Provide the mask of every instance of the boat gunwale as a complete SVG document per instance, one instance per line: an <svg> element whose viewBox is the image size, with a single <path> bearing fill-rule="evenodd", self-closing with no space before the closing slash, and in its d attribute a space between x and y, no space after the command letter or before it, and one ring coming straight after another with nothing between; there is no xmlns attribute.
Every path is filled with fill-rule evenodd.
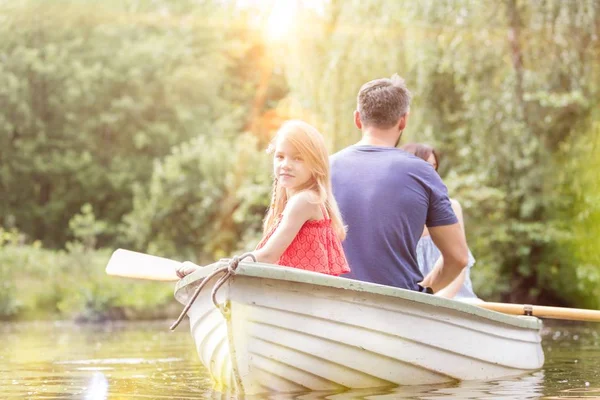
<svg viewBox="0 0 600 400"><path fill-rule="evenodd" d="M469 303L440 297L415 291L340 277L294 268L256 262L240 262L236 270L235 275L308 284L338 289L342 289L397 298L467 313L501 323L527 329L540 330L543 326L541 319L531 316L515 316L485 309ZM204 278L216 270L228 265L230 259L222 259L214 263L201 268L177 282L174 292L176 300L184 304L188 296L188 292Z"/></svg>

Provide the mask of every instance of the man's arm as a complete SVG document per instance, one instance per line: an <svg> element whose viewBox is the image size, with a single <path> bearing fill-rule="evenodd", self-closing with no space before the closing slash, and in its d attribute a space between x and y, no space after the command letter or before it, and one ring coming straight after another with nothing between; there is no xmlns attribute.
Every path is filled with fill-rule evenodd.
<svg viewBox="0 0 600 400"><path fill-rule="evenodd" d="M436 292L435 295L448 298L453 298L460 290L466 278L466 271L464 268L463 270L454 281L444 288ZM430 283L431 277L439 273L438 271L443 265L443 256L440 256L434 265L432 271L426 276L421 284L423 286L427 286L431 287Z"/></svg>
<svg viewBox="0 0 600 400"><path fill-rule="evenodd" d="M466 278L465 271L464 268L456 279L444 288L439 291L436 291L436 295L449 298L453 298L462 286ZM434 276L438 275L444 264L443 256L440 256L436 262L433 268L430 272L424 279L421 285L431 287L431 282ZM459 202L453 199L450 199L451 205L454 212L464 233L464 225L462 208Z"/></svg>
<svg viewBox="0 0 600 400"><path fill-rule="evenodd" d="M436 263L436 267L423 280L422 285L431 287L435 293L443 289L459 276L468 262L468 250L464 232L460 222L455 224L432 227L428 228L429 232L434 243L441 252L441 263Z"/></svg>

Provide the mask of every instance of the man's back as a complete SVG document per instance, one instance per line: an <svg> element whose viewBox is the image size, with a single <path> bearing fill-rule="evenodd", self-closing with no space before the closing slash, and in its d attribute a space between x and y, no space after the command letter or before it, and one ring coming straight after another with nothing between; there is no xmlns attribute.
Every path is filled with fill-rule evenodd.
<svg viewBox="0 0 600 400"><path fill-rule="evenodd" d="M334 154L331 158L333 192L341 211L344 222L348 227L348 233L343 245L352 272L345 277L419 291L417 283L424 279L418 268L416 256L416 246L425 225L436 226L453 224L457 222L449 201L446 188L435 171L428 163L397 148L372 146L352 146Z"/></svg>

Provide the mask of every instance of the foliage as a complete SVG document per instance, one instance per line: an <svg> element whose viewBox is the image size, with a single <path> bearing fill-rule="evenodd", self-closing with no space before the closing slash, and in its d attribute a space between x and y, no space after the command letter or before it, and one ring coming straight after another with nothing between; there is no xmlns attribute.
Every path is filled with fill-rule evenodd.
<svg viewBox="0 0 600 400"><path fill-rule="evenodd" d="M19 311L21 307L21 303L17 300L16 295L17 288L14 282L13 272L8 263L0 262L0 320L8 319L16 315ZM0 255L6 246L14 246L21 238L17 230L10 231L6 231L0 227Z"/></svg>
<svg viewBox="0 0 600 400"><path fill-rule="evenodd" d="M598 250L600 246L600 180L597 175L600 170L600 160L597 156L600 150L600 124L596 116L588 134L566 146L567 161L564 172L560 174L564 186L563 191L570 194L572 207L564 212L564 218L570 221L571 235L565 240L561 244L569 253L573 260L575 276L565 276L564 271L556 271L562 282L574 282L570 285L565 285L564 290L570 292L581 307L600 308L600 254ZM598 108L594 111L598 115Z"/></svg>
<svg viewBox="0 0 600 400"><path fill-rule="evenodd" d="M333 137L334 149L356 141L351 115L358 86L366 81L400 72L415 95L406 135L408 140L433 142L443 153L442 173L452 196L460 200L465 210L470 245L478 261L472 274L478 291L488 299L504 296L505 300L554 303L578 302L585 295L581 287L570 293L564 289L564 281L577 281L583 270L573 264L573 254L562 245L568 238L572 197L556 173L565 164L564 144L572 140L583 140L589 130L582 121L589 121L600 99L597 83L600 79L597 63L600 55L598 18L600 5L599 1L565 2L555 0L536 2L509 0L491 3L462 0L408 2L343 2L334 0L326 3L323 15L311 9L304 9L305 19L317 20L315 29L298 31L288 49L293 56L284 60L291 89L287 104L299 113L305 105L309 115ZM483 286L492 280L495 286Z"/></svg>
<svg viewBox="0 0 600 400"><path fill-rule="evenodd" d="M73 243L69 251L55 251L29 245L8 245L0 248L0 276L3 280L4 289L0 294L0 319L14 318L25 319L68 318L88 321L92 320L161 317L172 316L173 299L171 286L163 283L131 281L107 276L104 271L111 252L106 250L88 251L79 243Z"/></svg>
<svg viewBox="0 0 600 400"><path fill-rule="evenodd" d="M206 262L227 256L246 245L256 245L256 237L261 228L261 222L266 210L271 178L267 155L256 151L257 141L252 135L240 135L234 143L218 136L211 138L199 137L174 149L170 155L155 165L149 188L138 186L135 191L134 211L126 217L125 235L134 247L155 254L186 258L200 262Z"/></svg>
<svg viewBox="0 0 600 400"><path fill-rule="evenodd" d="M0 225L17 227L32 238L41 240L48 246L61 248L70 237L68 222L84 203L90 204L99 220L107 223L100 244L114 243L121 217L132 209L133 185L149 182L154 161L168 154L172 147L199 135L220 131L229 132L232 138L248 124L246 112L255 106L254 89L259 84L261 56L260 45L240 18L232 20L222 1L182 2L151 1L90 3L83 0L45 2L31 0L18 3L0 2L0 37L0 124Z"/></svg>
<svg viewBox="0 0 600 400"><path fill-rule="evenodd" d="M173 303L172 287L158 283L131 282L107 276L104 270L110 254L108 250L94 250L91 244L95 243L98 230L90 230L96 226L91 208L84 206L82 215L77 215L74 219L75 236L81 238L67 244L68 251L58 251L43 249L39 241L27 245L23 234L16 230L6 231L0 228L0 277L3 289L0 293L0 320L12 318L26 319L37 318L72 318L83 321L153 317L164 317Z"/></svg>
<svg viewBox="0 0 600 400"><path fill-rule="evenodd" d="M358 141L359 135L352 121L356 93L363 82L399 72L415 95L404 140L430 142L442 151L441 173L451 193L464 207L469 244L477 260L472 276L477 292L486 299L600 306L599 212L598 179L600 48L600 1L451 0L391 1L328 0L315 7L303 1L287 41L267 43L261 35L261 20L251 7L241 8L235 0L157 0L89 2L85 0L27 0L20 2L0 2L0 228L0 315L4 318L46 312L54 315L99 318L110 310L144 310L144 304L165 307L172 295L164 287L105 278L103 271L111 247L120 246L203 263L255 246L271 186L269 162L263 151L272 131L287 117L301 118L316 125L326 136L331 152Z"/></svg>
<svg viewBox="0 0 600 400"><path fill-rule="evenodd" d="M88 203L87 203L82 206L80 214L75 214L69 222L69 227L73 233L74 238L83 245L85 249L90 250L95 249L98 236L104 233L106 229L106 223L102 221L97 221L93 212L92 206Z"/></svg>
<svg viewBox="0 0 600 400"><path fill-rule="evenodd" d="M587 131L579 121L587 119L600 98L597 86L588 82L598 82L598 71L592 68L591 60L600 54L598 46L593 40L598 28L594 22L600 10L600 4L555 2L533 3L507 0L490 8L480 3L470 3L462 16L465 29L445 32L433 49L438 55L438 63L429 63L420 73L426 73L431 68L430 77L416 93L426 93L421 125L429 126L446 154L448 164L460 174L480 174L486 177L478 184L460 192L452 190L453 195L461 195L468 206L467 211L475 222L470 224L471 237L478 238L475 244L482 261L497 268L509 290L505 292L505 299L512 301L559 303L568 301L569 295L564 289L561 277L574 282L575 269L570 256L560 245L569 234L562 209L569 208L570 199L558 190L561 183L555 171L561 168L563 143L585 135ZM499 191L501 200L487 207L485 203L472 201L488 188ZM439 124L426 123L431 113ZM495 211L501 214L494 222L490 217ZM440 99L439 89L450 96ZM485 238L484 247L479 247L480 238Z"/></svg>

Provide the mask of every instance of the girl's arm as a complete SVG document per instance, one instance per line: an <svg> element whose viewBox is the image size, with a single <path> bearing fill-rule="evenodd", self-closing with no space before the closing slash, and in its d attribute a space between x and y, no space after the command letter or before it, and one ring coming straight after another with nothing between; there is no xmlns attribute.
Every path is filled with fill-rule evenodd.
<svg viewBox="0 0 600 400"><path fill-rule="evenodd" d="M253 252L258 262L276 264L281 256L291 243L305 222L310 219L315 215L315 209L318 209L318 205L310 201L311 197L309 192L300 192L290 198L283 212L282 219L278 227L262 248Z"/></svg>
<svg viewBox="0 0 600 400"><path fill-rule="evenodd" d="M315 201L316 197L307 192L300 192L289 199L283 213L282 220L276 230L261 249L253 251L257 261L262 262L276 264L283 253L291 243L302 226L306 221L314 217L316 213L320 213L320 209L318 205ZM177 271L177 275L181 278L195 271L198 267L191 263L184 263Z"/></svg>

